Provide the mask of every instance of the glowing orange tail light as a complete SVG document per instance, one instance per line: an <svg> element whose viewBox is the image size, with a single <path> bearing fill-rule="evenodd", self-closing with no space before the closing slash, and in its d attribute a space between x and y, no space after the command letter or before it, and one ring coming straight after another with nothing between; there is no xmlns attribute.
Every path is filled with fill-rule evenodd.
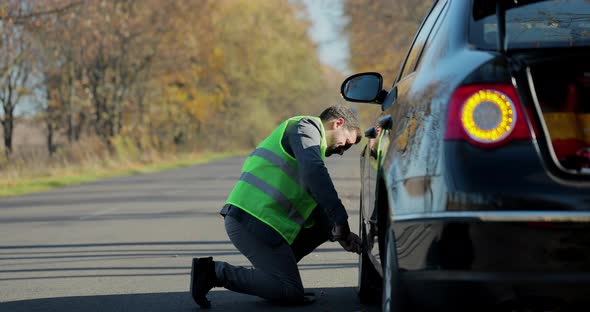
<svg viewBox="0 0 590 312"><path fill-rule="evenodd" d="M452 95L449 110L445 140L464 140L481 147L495 147L504 144L513 139L530 140L531 134L521 107L515 88L509 84L483 84L477 85L460 86Z"/></svg>

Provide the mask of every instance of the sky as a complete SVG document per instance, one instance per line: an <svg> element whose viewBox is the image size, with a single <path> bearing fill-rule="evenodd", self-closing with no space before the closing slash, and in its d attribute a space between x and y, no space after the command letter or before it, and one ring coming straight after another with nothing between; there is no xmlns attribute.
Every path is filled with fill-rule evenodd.
<svg viewBox="0 0 590 312"><path fill-rule="evenodd" d="M318 44L318 51L320 59L323 63L330 65L341 71L345 74L350 74L350 70L348 64L348 42L342 34L342 29L346 24L347 20L344 14L344 9L343 0L300 0L307 8L309 17L313 24L309 34L314 41Z"/></svg>

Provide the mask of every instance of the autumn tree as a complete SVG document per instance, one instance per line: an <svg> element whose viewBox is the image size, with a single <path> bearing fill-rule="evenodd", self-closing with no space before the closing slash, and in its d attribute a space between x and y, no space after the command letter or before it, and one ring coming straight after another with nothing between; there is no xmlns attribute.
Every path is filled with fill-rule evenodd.
<svg viewBox="0 0 590 312"><path fill-rule="evenodd" d="M221 1L177 2L178 6L183 8L177 16L175 27L176 32L167 36L165 46L176 43L176 49L163 50L164 60L175 60L176 65L163 66L166 70L161 84L165 86L160 98L159 106L153 108L161 112L166 111L177 116L173 136L178 140L187 139L198 133L198 139L203 145L252 146L274 126L278 120L290 115L314 112L315 108L326 103L318 103L318 92L325 86L315 46L307 35L309 24L298 16L302 11L287 1L271 1L219 0Z"/></svg>
<svg viewBox="0 0 590 312"><path fill-rule="evenodd" d="M23 97L28 92L27 85L31 72L31 63L29 50L30 46L30 41L26 34L23 26L17 22L17 18L22 15L26 14L26 7L17 1L7 1L0 5L0 102L2 110L0 117L0 122L3 128L3 141L5 150L7 157L11 154L13 147L13 135L15 112Z"/></svg>
<svg viewBox="0 0 590 312"><path fill-rule="evenodd" d="M227 13L220 18L222 47L227 63L224 68L231 90L227 103L229 116L241 116L238 121L228 118L223 120L228 122L224 132L231 136L236 136L252 145L267 134L275 125L277 121L294 114L308 114L315 113L319 107L325 107L328 103L323 102L320 94L324 91L325 83L322 78L322 69L317 54L316 47L307 34L310 24L296 17L302 13L300 8L294 7L287 1L226 1ZM243 34L249 34L246 38Z"/></svg>
<svg viewBox="0 0 590 312"><path fill-rule="evenodd" d="M396 77L416 31L431 5L433 1L397 0L345 0L345 11L350 20L347 31L350 42L350 63L355 72L370 71L378 71L384 76L386 86L391 85Z"/></svg>
<svg viewBox="0 0 590 312"><path fill-rule="evenodd" d="M397 77L403 61L413 39L415 33L433 1L395 0L345 0L345 13L350 20L344 32L348 35L350 50L350 57L349 62L354 72L366 72L370 71L382 73L384 79L384 88L389 88ZM378 113L378 107L369 105L359 105L362 123L371 124L375 122L374 118Z"/></svg>
<svg viewBox="0 0 590 312"><path fill-rule="evenodd" d="M69 143L79 139L82 123L85 118L81 114L79 123L80 127L76 127L75 112L79 111L83 114L79 107L75 103L74 99L77 90L76 85L81 77L81 67L79 62L76 58L79 50L75 48L75 42L79 38L77 29L72 22L75 16L75 10L49 15L43 17L43 27L32 32L40 47L37 51L39 61L36 65L40 74L45 97L45 101L41 103L41 114L46 126L46 138L48 153L53 154L56 149L54 135L65 128L66 136Z"/></svg>
<svg viewBox="0 0 590 312"><path fill-rule="evenodd" d="M25 16L37 26L26 28L36 62L27 61L38 73L40 83L36 92L45 95L39 113L46 125L48 151L55 152L57 134L68 139L66 144L77 142L84 136L98 137L111 152L115 152L117 144L130 142L142 153L151 149L169 153L184 149L252 147L283 118L297 114L317 114L326 104L324 70L318 59L316 48L307 33L310 25L304 18L301 9L288 1L204 0L198 1L184 0L164 2L156 0L126 0L75 2L71 0L22 0L22 4L33 11Z"/></svg>

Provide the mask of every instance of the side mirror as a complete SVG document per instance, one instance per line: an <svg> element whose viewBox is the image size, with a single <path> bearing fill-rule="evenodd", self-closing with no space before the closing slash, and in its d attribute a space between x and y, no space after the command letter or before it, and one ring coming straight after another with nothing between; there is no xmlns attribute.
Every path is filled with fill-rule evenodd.
<svg viewBox="0 0 590 312"><path fill-rule="evenodd" d="M365 137L369 138L370 139L376 138L378 135L377 128L376 130L375 126L374 126L367 128L365 131Z"/></svg>
<svg viewBox="0 0 590 312"><path fill-rule="evenodd" d="M374 72L368 72L366 73L362 73L356 74L345 79L341 86L341 94L344 99L352 102L381 103L387 94L387 92L382 89L383 81L381 74Z"/></svg>

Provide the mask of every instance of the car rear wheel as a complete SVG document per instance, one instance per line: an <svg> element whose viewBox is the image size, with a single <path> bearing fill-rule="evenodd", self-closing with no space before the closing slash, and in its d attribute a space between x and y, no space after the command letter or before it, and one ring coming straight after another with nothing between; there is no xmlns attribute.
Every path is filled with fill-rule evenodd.
<svg viewBox="0 0 590 312"><path fill-rule="evenodd" d="M399 269L397 255L397 251L392 227L388 225L385 237L385 242L384 246L386 248L383 271L383 284L382 307L382 311L386 312L393 311L397 312L404 311L414 311L408 307L409 302L406 297L405 291L403 290L399 276Z"/></svg>
<svg viewBox="0 0 590 312"><path fill-rule="evenodd" d="M370 260L366 248L364 248L359 256L358 271L358 284L357 291L361 302L367 304L379 302L381 295L381 277ZM361 212L359 219L359 234L364 243L366 239L366 231L363 225L364 220Z"/></svg>

